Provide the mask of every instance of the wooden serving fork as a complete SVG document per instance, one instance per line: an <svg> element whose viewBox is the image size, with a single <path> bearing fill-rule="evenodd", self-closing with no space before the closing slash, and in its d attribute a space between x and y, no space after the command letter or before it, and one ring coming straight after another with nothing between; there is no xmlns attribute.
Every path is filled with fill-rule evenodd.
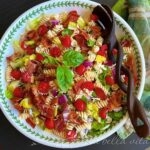
<svg viewBox="0 0 150 150"><path fill-rule="evenodd" d="M122 65L123 57L123 51L121 46L116 37L115 32L115 22L113 13L111 9L106 5L104 5L103 4L95 7L92 13L97 16L98 16L98 20L95 22L101 27L102 31L104 40L103 44L107 44L108 46L108 59L116 63L116 78L118 86L127 94L127 107L129 116L132 124L135 130L135 131L139 137L143 137L144 138L150 135L150 125L147 118L143 107L138 99L134 94L134 85L133 78L132 74L129 69L128 69ZM128 83L126 86L121 80L121 72L122 72L127 75L128 79ZM113 55L112 51L114 48L117 49L117 58L115 59Z"/></svg>

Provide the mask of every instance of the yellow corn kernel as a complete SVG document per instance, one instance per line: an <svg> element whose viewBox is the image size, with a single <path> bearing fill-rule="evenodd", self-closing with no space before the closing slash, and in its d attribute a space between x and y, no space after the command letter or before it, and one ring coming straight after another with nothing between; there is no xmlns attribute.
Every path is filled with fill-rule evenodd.
<svg viewBox="0 0 150 150"><path fill-rule="evenodd" d="M97 55L95 61L101 63L102 63L106 61L106 57L99 55Z"/></svg>
<svg viewBox="0 0 150 150"><path fill-rule="evenodd" d="M33 54L29 56L30 61L31 60L35 60L36 56L37 55Z"/></svg>
<svg viewBox="0 0 150 150"><path fill-rule="evenodd" d="M24 64L27 65L30 59L28 58L24 58Z"/></svg>
<svg viewBox="0 0 150 150"><path fill-rule="evenodd" d="M28 109L32 108L32 104L30 104L30 102L29 98L25 98L20 102L20 106L22 106L24 108Z"/></svg>

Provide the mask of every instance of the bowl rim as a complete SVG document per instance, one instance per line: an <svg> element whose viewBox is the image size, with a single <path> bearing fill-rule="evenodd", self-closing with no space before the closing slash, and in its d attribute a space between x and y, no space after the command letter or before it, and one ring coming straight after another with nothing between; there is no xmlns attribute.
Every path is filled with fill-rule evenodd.
<svg viewBox="0 0 150 150"><path fill-rule="evenodd" d="M125 123L128 118L128 114L126 112L126 114L112 129L106 132L99 137L98 136L95 140L91 140L89 143L85 142L81 144L73 144L73 147L72 147L72 143L67 143L59 145L55 144L49 144L49 142L41 140L42 139L36 138L34 137L36 136L32 136L26 132L26 131L19 127L18 129L18 124L14 122L13 121L2 106L1 102L0 104L0 108L7 119L19 132L28 138L34 141L47 146L58 148L76 148L87 146L98 142L105 139L114 133L125 124ZM134 32L131 28L119 15L114 12L114 16L126 27L128 31L131 35L136 45L140 56L141 66L141 80L137 96L139 99L141 98L144 87L145 81L146 72L145 65L144 55L142 51L142 48L139 41ZM34 6L27 10L14 20L9 26L1 38L0 43L0 48L1 46L3 41L10 31L12 27L13 26L25 15L32 11L33 10L43 5L44 5L55 2L56 3L60 1L66 1L64 0L53 0L49 1L46 1ZM92 5L92 6L101 5L98 3L93 1L87 0L78 0L79 2L88 3ZM67 144L69 145L66 145Z"/></svg>

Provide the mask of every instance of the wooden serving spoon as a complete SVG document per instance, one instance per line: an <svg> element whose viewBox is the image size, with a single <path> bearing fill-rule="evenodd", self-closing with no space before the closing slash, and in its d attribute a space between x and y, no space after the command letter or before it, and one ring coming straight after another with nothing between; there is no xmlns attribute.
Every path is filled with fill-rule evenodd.
<svg viewBox="0 0 150 150"><path fill-rule="evenodd" d="M115 32L115 22L113 13L111 9L106 5L104 5L102 4L95 7L92 13L98 16L97 24L101 27L103 34L104 41L103 44L107 44L109 48L108 49L108 59L116 63L116 76L118 85L127 95L127 103L128 113L133 126L135 130L135 131L139 137L143 137L144 138L150 135L150 125L147 118L143 107L136 96L134 94L134 87L133 78L132 74L129 69L128 69L122 65L123 57L123 53L122 48L116 37ZM128 85L125 85L121 80L121 72L122 72L127 75L128 79ZM112 51L114 48L117 49L117 58L115 61Z"/></svg>

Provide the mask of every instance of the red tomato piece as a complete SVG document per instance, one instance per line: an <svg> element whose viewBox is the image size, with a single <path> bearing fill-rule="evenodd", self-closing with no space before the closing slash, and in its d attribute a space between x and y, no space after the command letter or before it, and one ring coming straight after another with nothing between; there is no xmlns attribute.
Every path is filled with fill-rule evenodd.
<svg viewBox="0 0 150 150"><path fill-rule="evenodd" d="M62 45L66 48L69 48L71 45L71 40L70 36L66 35L62 37L61 36L61 41Z"/></svg>
<svg viewBox="0 0 150 150"><path fill-rule="evenodd" d="M98 87L96 87L95 90L96 95L102 100L105 100L107 97L102 89Z"/></svg>
<svg viewBox="0 0 150 150"><path fill-rule="evenodd" d="M22 82L27 83L31 83L32 81L32 76L29 72L26 72L22 73L22 74L21 78Z"/></svg>
<svg viewBox="0 0 150 150"><path fill-rule="evenodd" d="M106 84L111 85L113 85L115 82L113 76L107 75L105 78Z"/></svg>
<svg viewBox="0 0 150 150"><path fill-rule="evenodd" d="M74 130L68 130L66 134L66 139L70 142L74 141L77 137L77 132Z"/></svg>
<svg viewBox="0 0 150 150"><path fill-rule="evenodd" d="M12 75L10 76L17 80L19 80L21 76L21 72L18 70L12 70L10 74Z"/></svg>
<svg viewBox="0 0 150 150"><path fill-rule="evenodd" d="M37 53L36 56L36 60L42 62L44 59L43 55L39 53Z"/></svg>
<svg viewBox="0 0 150 150"><path fill-rule="evenodd" d="M86 67L82 64L80 65L79 66L75 68L76 73L80 75L83 75L86 70Z"/></svg>
<svg viewBox="0 0 150 150"><path fill-rule="evenodd" d="M98 16L94 14L92 14L91 13L90 20L97 21L98 20Z"/></svg>
<svg viewBox="0 0 150 150"><path fill-rule="evenodd" d="M45 123L46 128L50 129L54 129L54 119L52 118L48 118L46 119L44 125Z"/></svg>
<svg viewBox="0 0 150 150"><path fill-rule="evenodd" d="M102 119L106 119L107 114L108 110L108 108L103 108L99 110L99 115Z"/></svg>
<svg viewBox="0 0 150 150"><path fill-rule="evenodd" d="M81 86L81 89L87 89L91 91L94 89L94 85L93 82L89 81L84 82Z"/></svg>
<svg viewBox="0 0 150 150"><path fill-rule="evenodd" d="M22 88L20 87L16 87L13 92L14 97L23 98L24 96L24 92Z"/></svg>
<svg viewBox="0 0 150 150"><path fill-rule="evenodd" d="M38 30L38 34L41 36L45 35L46 34L48 30L47 26L43 24L44 25L39 26Z"/></svg>
<svg viewBox="0 0 150 150"><path fill-rule="evenodd" d="M43 81L39 83L38 88L39 92L46 94L47 94L50 88L50 86L48 82L45 82Z"/></svg>
<svg viewBox="0 0 150 150"><path fill-rule="evenodd" d="M61 51L59 47L54 47L50 49L50 55L53 57L59 57L61 55Z"/></svg>
<svg viewBox="0 0 150 150"><path fill-rule="evenodd" d="M86 105L85 101L84 101L81 99L77 99L74 103L75 108L79 111L83 111L86 110Z"/></svg>

